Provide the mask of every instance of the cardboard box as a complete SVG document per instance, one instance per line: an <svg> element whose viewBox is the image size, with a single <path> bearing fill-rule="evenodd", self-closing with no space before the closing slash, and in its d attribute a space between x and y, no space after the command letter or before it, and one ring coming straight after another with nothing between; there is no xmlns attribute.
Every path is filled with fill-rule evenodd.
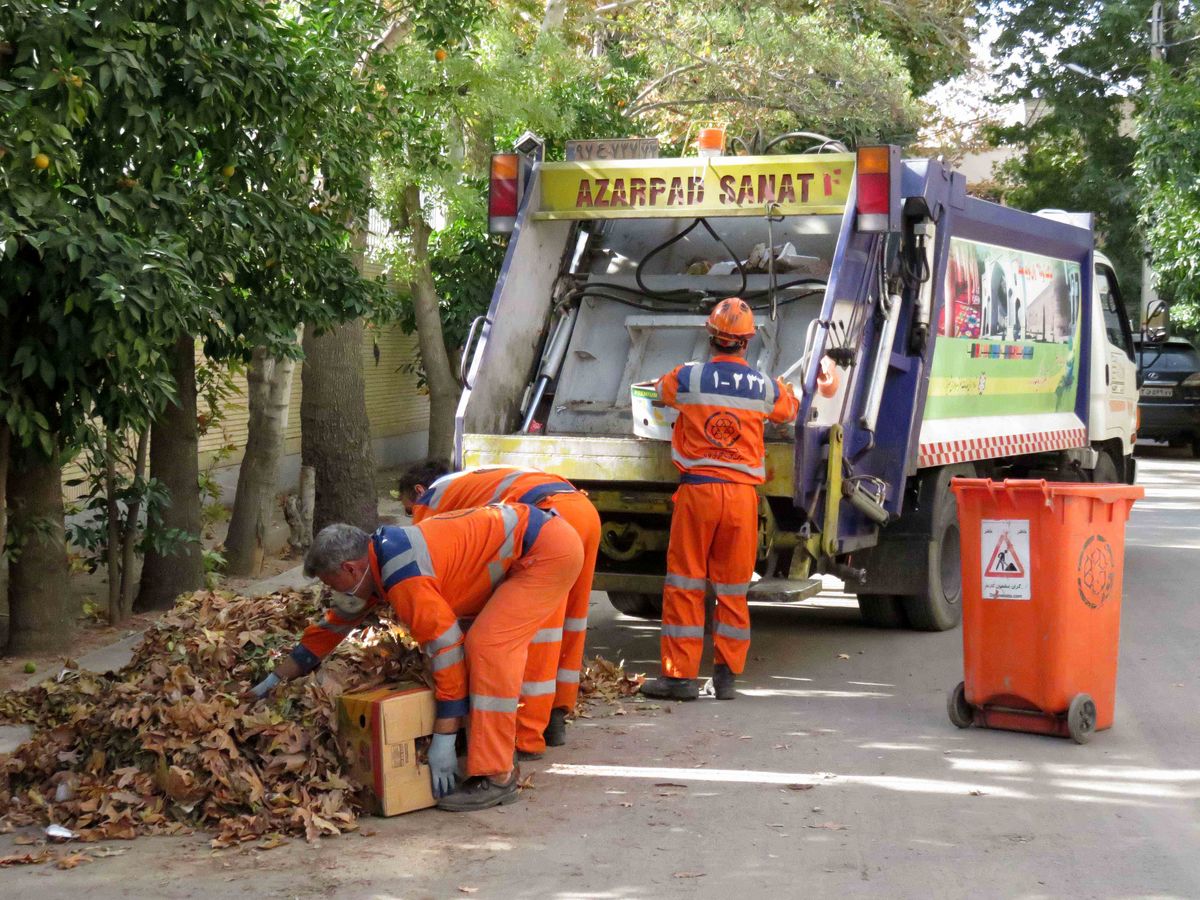
<svg viewBox="0 0 1200 900"><path fill-rule="evenodd" d="M353 779L367 789L369 807L375 815L390 816L430 807L434 804L429 766L418 761L418 741L432 734L435 715L433 691L421 685L405 683L344 695L340 698L338 724L339 744Z"/></svg>

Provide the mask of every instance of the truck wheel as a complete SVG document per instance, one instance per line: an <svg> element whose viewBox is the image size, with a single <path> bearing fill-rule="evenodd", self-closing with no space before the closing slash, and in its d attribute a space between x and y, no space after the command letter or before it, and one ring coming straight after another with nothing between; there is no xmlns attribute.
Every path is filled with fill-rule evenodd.
<svg viewBox="0 0 1200 900"><path fill-rule="evenodd" d="M1105 484L1121 482L1124 480L1118 474L1116 465L1111 454L1101 450L1095 467L1091 473L1091 482L1098 484Z"/></svg>
<svg viewBox="0 0 1200 900"><path fill-rule="evenodd" d="M962 619L962 584L960 550L961 538L958 521L956 499L949 486L949 475L938 479L939 490L933 511L931 540L928 546L927 590L922 594L904 597L904 607L911 628L924 631L945 631L956 627Z"/></svg>
<svg viewBox="0 0 1200 900"><path fill-rule="evenodd" d="M858 595L860 615L864 624L869 627L883 629L892 629L905 627L907 623L902 598L888 595Z"/></svg>
<svg viewBox="0 0 1200 900"><path fill-rule="evenodd" d="M609 602L620 612L625 615L638 618L654 620L662 619L662 600L661 595L656 595L622 591L608 591Z"/></svg>

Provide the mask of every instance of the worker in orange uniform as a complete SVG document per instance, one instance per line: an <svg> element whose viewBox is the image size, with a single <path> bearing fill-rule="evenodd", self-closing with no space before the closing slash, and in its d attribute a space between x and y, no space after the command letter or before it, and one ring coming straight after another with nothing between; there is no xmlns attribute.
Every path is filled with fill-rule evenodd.
<svg viewBox="0 0 1200 900"><path fill-rule="evenodd" d="M556 512L573 527L581 539L584 555L582 568L568 595L562 619L545 622L531 644L518 719L517 744L519 758L538 759L547 746L559 746L566 742L566 717L576 705L585 644L590 596L600 541L600 517L587 497L564 478L538 470L498 466L454 472L441 460L428 460L411 467L400 476L397 494L416 524L435 514L498 502L525 503Z"/></svg>
<svg viewBox="0 0 1200 900"><path fill-rule="evenodd" d="M657 379L658 398L680 412L672 436L672 460L681 473L681 485L675 494L664 591L661 642L662 676L645 683L641 691L649 697L696 700L704 634L706 582L711 582L718 601L713 630L714 656L713 685L717 699L735 699L735 677L743 671L750 640L750 620L746 595L752 579L757 551L758 494L755 487L765 481L764 420L785 424L795 418L799 405L789 384L763 374L746 363L745 350L755 331L754 316L747 302L731 297L717 304L706 322L713 354L708 363L688 362Z"/></svg>
<svg viewBox="0 0 1200 900"><path fill-rule="evenodd" d="M430 658L435 684L436 712L429 762L439 807L453 811L471 811L516 801L519 772L514 760L517 711L525 662L531 641L546 618L563 605L565 596L580 571L583 554L577 534L562 518L528 505L495 505L433 517L412 527L384 526L371 535L349 524L330 525L319 532L305 558L305 574L320 578L334 593L334 607L307 629L290 656L252 690L263 697L279 683L312 671L336 646L385 600ZM467 780L457 788L456 734L469 712ZM465 639L458 619L473 616L474 623Z"/></svg>

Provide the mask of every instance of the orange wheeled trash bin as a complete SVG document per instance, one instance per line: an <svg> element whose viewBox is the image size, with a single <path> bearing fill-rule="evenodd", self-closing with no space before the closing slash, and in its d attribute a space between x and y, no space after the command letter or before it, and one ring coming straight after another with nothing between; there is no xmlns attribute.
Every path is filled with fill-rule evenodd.
<svg viewBox="0 0 1200 900"><path fill-rule="evenodd" d="M953 479L952 486L957 498L960 527L963 616L964 680L951 693L947 710L956 727L979 726L1065 736L1085 744L1094 731L1109 728L1113 723L1119 641L1125 524L1134 501L1144 496L1143 488L1121 484L1053 483L1040 480Z"/></svg>

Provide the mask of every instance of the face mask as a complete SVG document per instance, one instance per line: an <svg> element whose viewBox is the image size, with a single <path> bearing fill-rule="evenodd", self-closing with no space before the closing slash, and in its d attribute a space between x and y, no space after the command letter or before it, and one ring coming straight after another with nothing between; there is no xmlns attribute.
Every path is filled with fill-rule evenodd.
<svg viewBox="0 0 1200 900"><path fill-rule="evenodd" d="M370 573L367 569L360 580L350 592L334 592L332 598L332 605L340 614L346 617L354 617L362 613L367 604L367 600L356 595Z"/></svg>

